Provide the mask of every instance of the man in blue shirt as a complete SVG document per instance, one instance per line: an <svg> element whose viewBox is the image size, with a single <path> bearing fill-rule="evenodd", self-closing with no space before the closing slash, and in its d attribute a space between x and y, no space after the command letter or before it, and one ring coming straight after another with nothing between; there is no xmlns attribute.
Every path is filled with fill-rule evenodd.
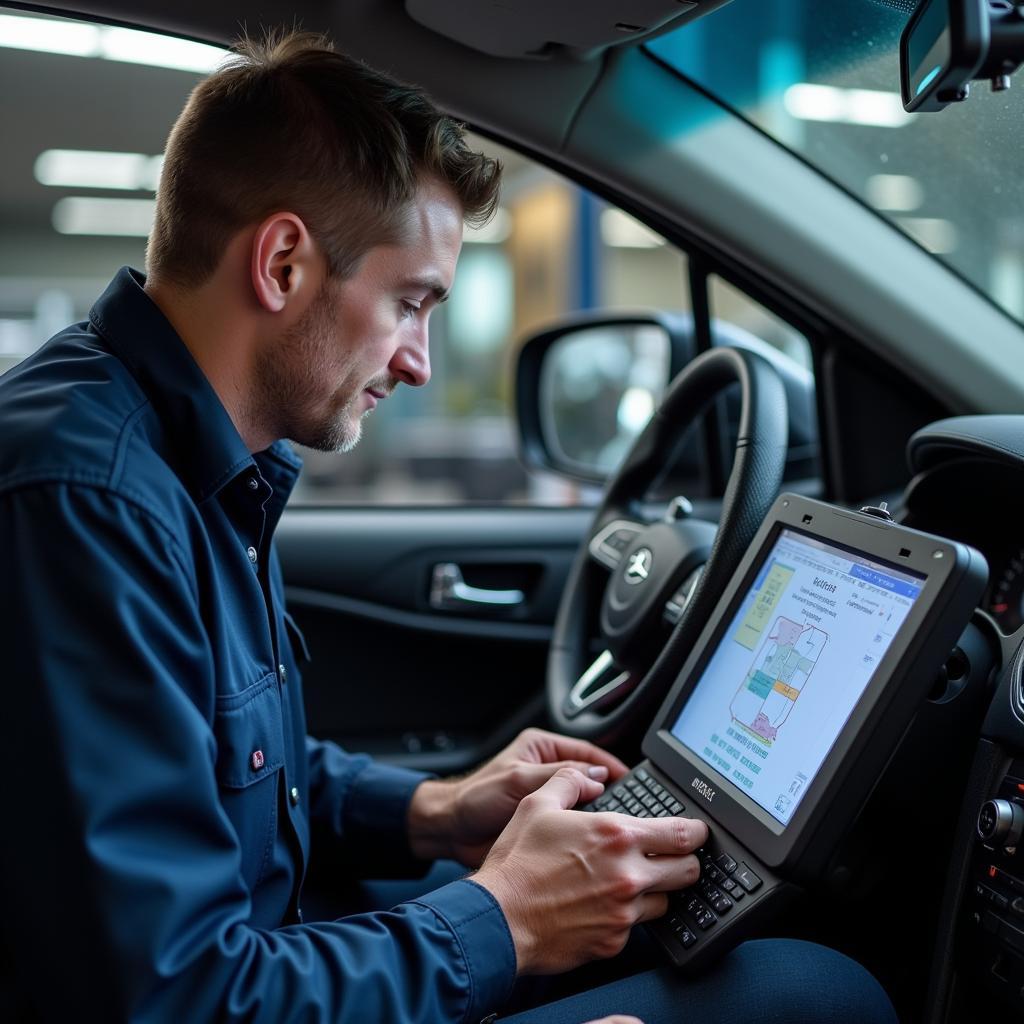
<svg viewBox="0 0 1024 1024"><path fill-rule="evenodd" d="M330 451L356 444L364 415L402 383L419 387L428 381L427 318L452 285L464 222L485 219L497 200L498 168L465 146L461 130L421 96L333 52L321 41L295 34L253 46L197 88L169 138L146 277L123 268L83 322L67 329L0 381L0 547L9 752L20 774L8 789L8 831L0 848L5 911L0 952L0 1018L201 1021L478 1021L502 1008L518 975L555 973L621 951L634 923L662 915L667 892L693 883L706 826L699 821L577 814L570 809L626 770L616 758L588 744L530 729L488 765L458 782L428 779L307 738L290 620L272 537L299 468L285 437ZM416 875L432 857L454 858L477 872L385 911L316 922L302 920L302 884L313 834L347 876ZM818 991L800 975L787 984L810 1004L858 990L857 1020L888 1019L884 995L848 961L810 947L791 950L793 964L832 972ZM768 974L749 950L721 970L712 989L689 988L689 1012L728 1007L726 993ZM679 982L656 974L645 1002L635 987L617 992L622 1005L664 1013L679 999ZM614 994L588 994L543 1020L607 1013Z"/></svg>

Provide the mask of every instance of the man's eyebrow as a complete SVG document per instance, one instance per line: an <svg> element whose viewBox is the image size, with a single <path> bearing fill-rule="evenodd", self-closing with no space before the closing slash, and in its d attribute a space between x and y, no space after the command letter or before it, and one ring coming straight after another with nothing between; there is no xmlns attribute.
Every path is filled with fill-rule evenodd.
<svg viewBox="0 0 1024 1024"><path fill-rule="evenodd" d="M407 287L432 294L436 303L442 303L448 300L450 293L450 289L446 288L437 279L431 278L425 279L415 279L407 282Z"/></svg>

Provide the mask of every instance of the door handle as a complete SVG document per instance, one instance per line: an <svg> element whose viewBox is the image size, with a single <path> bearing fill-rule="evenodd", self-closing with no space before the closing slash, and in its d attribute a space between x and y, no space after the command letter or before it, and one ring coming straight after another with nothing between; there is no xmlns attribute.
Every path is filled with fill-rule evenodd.
<svg viewBox="0 0 1024 1024"><path fill-rule="evenodd" d="M429 602L432 607L439 609L449 609L461 607L511 607L523 604L525 596L522 590L515 589L503 590L486 589L471 586L465 583L459 564L451 562L435 564L432 574Z"/></svg>

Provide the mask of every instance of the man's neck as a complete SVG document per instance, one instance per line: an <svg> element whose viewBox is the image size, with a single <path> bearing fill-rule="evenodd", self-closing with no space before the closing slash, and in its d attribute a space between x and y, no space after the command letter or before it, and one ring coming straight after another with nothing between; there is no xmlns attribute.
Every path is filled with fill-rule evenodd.
<svg viewBox="0 0 1024 1024"><path fill-rule="evenodd" d="M262 451L277 439L266 435L251 422L252 396L254 392L254 375L252 346L237 327L238 319L208 287L185 290L161 281L148 279L144 290L168 320L210 383L242 438L251 452Z"/></svg>

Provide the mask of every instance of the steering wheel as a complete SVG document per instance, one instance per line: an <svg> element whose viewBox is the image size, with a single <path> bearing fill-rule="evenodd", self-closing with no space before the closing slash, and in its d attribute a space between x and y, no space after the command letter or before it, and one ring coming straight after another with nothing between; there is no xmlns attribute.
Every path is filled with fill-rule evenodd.
<svg viewBox="0 0 1024 1024"><path fill-rule="evenodd" d="M751 351L721 346L696 357L680 372L613 477L573 566L561 599L548 660L547 681L548 710L556 728L563 733L608 743L635 727L668 690L776 496L782 480L789 434L785 388L771 363ZM687 429L725 388L738 383L740 392L739 430L719 524L693 519L686 498L674 499L662 521L646 522L640 514L640 500L672 463ZM594 612L599 607L600 654L594 660L591 637Z"/></svg>

